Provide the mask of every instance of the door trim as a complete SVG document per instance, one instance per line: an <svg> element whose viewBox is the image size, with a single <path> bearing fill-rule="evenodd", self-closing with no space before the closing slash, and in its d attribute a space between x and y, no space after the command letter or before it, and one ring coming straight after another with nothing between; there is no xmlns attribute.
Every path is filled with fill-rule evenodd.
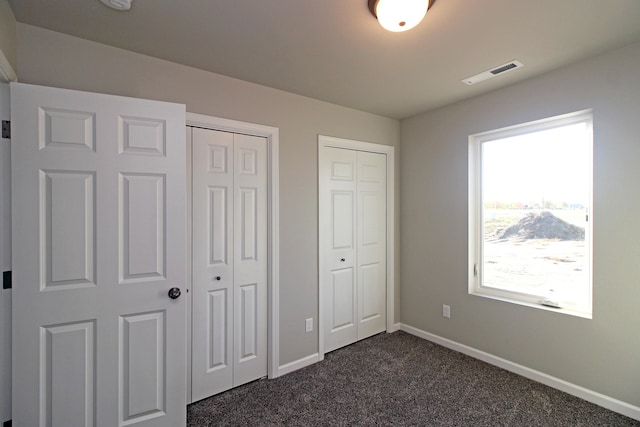
<svg viewBox="0 0 640 427"><path fill-rule="evenodd" d="M324 360L324 321L323 317L324 309L324 301L322 289L324 265L322 257L323 251L320 226L324 204L320 196L323 192L323 187L320 178L320 150L324 148L336 148L384 154L386 155L387 181L387 200L386 259L387 265L386 288L386 332L393 332L395 328L394 322L395 294L395 170L395 148L392 146L318 135L318 192L319 196L318 211L318 274L318 346L319 360Z"/></svg>
<svg viewBox="0 0 640 427"><path fill-rule="evenodd" d="M12 351L11 342L11 305L12 289L0 289L0 424L11 419L11 355ZM11 271L11 200L10 139L0 139L0 272ZM9 85L0 81L0 120L10 120L10 92Z"/></svg>
<svg viewBox="0 0 640 427"><path fill-rule="evenodd" d="M279 241L279 128L187 112L186 126L257 136L266 138L267 144L267 156L268 170L267 174L268 196L267 204L268 216L267 228L268 238L268 301L267 305L268 331L268 355L267 370L268 378L277 378L279 371ZM187 266L191 265L191 242L189 241L187 256ZM189 191L191 188L191 161L189 160L188 175L188 181ZM188 215L188 235L190 240L191 215ZM189 270L188 284L190 292L192 287L190 268ZM188 351L189 370L191 357L189 344ZM191 329L189 320L189 338L191 335ZM190 199L187 204L190 210ZM190 402L190 386L188 390Z"/></svg>

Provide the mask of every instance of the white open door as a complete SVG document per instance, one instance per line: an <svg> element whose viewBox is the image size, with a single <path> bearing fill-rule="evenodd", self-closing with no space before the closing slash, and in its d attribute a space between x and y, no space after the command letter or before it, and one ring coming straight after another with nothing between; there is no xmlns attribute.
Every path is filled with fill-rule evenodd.
<svg viewBox="0 0 640 427"><path fill-rule="evenodd" d="M173 104L18 84L11 84L12 117L13 325L13 426L180 426L186 423L186 364L185 299L171 288L185 289L185 106Z"/></svg>

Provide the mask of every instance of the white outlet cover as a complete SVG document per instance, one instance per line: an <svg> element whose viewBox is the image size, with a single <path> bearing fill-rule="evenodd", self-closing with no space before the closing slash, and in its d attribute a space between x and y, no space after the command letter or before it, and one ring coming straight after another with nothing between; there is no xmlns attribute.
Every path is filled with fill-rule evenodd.
<svg viewBox="0 0 640 427"><path fill-rule="evenodd" d="M446 305L443 305L442 308L442 313L443 317L448 318L450 318L450 306Z"/></svg>

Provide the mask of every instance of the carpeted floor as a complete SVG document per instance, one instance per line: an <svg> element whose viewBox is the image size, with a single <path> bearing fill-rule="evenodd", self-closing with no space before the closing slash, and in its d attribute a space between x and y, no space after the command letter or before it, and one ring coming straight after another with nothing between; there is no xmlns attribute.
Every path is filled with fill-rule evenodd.
<svg viewBox="0 0 640 427"><path fill-rule="evenodd" d="M538 383L403 332L381 334L326 355L325 360L274 380L260 380L190 405L188 409L188 426L246 426L277 425L294 426L401 425L436 426L640 426L639 422Z"/></svg>

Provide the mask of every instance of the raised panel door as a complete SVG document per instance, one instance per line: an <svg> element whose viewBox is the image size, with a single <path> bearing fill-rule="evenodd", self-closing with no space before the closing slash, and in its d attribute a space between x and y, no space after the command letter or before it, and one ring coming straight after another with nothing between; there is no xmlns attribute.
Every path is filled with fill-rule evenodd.
<svg viewBox="0 0 640 427"><path fill-rule="evenodd" d="M322 254L324 270L322 275L324 279L321 283L324 301L322 317L324 332L324 350L329 351L349 344L357 340L357 314L356 249L357 158L355 151L332 148L326 148L320 151L320 179L323 190L320 195L322 199L320 204L325 210L321 212L320 239L324 239L323 244L324 250Z"/></svg>
<svg viewBox="0 0 640 427"><path fill-rule="evenodd" d="M192 127L193 213L193 285L192 402L265 376L267 372L267 173L266 142L264 138Z"/></svg>
<svg viewBox="0 0 640 427"><path fill-rule="evenodd" d="M320 148L319 157L320 203L321 277L323 336L323 351L328 352L383 331L386 329L386 185L386 154L330 147Z"/></svg>
<svg viewBox="0 0 640 427"><path fill-rule="evenodd" d="M13 122L12 181L14 285L13 296L13 425L38 426L184 426L186 419L185 298L171 300L166 293L173 287L182 288L185 282L185 183L184 106L158 102L18 84L11 85Z"/></svg>
<svg viewBox="0 0 640 427"><path fill-rule="evenodd" d="M193 290L192 305L192 402L233 387L233 342L234 327L233 306L234 280L233 257L234 253L233 224L233 167L234 163L233 134L192 127L192 229L192 275Z"/></svg>
<svg viewBox="0 0 640 427"><path fill-rule="evenodd" d="M234 139L234 263L234 382L234 387L267 375L267 371L267 174L266 142L264 137L235 134Z"/></svg>
<svg viewBox="0 0 640 427"><path fill-rule="evenodd" d="M358 171L357 244L358 320L358 339L363 339L386 330L386 155L378 153L357 152Z"/></svg>

